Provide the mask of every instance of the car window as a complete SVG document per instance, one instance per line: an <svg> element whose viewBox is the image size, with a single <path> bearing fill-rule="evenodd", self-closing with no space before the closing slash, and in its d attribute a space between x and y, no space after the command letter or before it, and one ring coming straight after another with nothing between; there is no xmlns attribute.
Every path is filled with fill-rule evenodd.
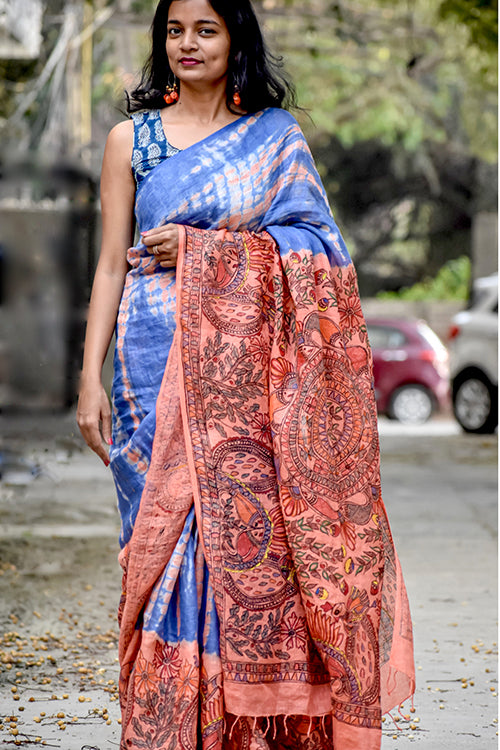
<svg viewBox="0 0 500 750"><path fill-rule="evenodd" d="M469 301L467 305L467 309L473 309L482 307L487 305L488 301L491 296L491 291L486 288L474 288L471 293Z"/></svg>
<svg viewBox="0 0 500 750"><path fill-rule="evenodd" d="M497 313L498 287L496 283L493 285L486 285L479 283L475 283L472 288L466 309L484 308Z"/></svg>
<svg viewBox="0 0 500 750"><path fill-rule="evenodd" d="M368 333L370 344L373 349L395 349L404 346L407 342L406 337L402 331L388 326L370 325L368 327Z"/></svg>

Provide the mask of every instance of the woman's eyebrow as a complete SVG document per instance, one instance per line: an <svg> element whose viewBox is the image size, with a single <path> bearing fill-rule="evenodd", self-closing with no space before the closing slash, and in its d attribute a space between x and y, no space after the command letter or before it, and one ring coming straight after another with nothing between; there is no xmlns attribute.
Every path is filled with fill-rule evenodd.
<svg viewBox="0 0 500 750"><path fill-rule="evenodd" d="M196 25L207 25L205 24L219 25L217 21L212 19L201 19L197 21L196 20ZM170 19L167 24L171 24L182 25L182 22L175 19Z"/></svg>

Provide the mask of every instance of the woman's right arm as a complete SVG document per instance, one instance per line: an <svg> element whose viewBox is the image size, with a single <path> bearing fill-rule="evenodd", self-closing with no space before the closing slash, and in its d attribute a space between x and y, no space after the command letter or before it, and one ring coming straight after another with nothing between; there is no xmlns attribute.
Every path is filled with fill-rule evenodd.
<svg viewBox="0 0 500 750"><path fill-rule="evenodd" d="M103 160L101 179L102 239L100 256L94 279L88 315L77 415L77 422L84 438L91 449L95 451L105 464L109 465L108 450L106 446L111 444L111 411L108 397L102 384L101 372L113 333L123 289L127 267L126 252L133 242L135 185L130 165L133 145L133 122L127 121L113 128L108 137Z"/></svg>

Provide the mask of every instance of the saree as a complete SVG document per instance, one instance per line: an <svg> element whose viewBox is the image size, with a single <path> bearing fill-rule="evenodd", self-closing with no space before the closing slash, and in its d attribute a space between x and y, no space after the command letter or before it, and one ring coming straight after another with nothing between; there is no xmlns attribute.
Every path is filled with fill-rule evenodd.
<svg viewBox="0 0 500 750"><path fill-rule="evenodd" d="M111 459L122 522L120 561L124 572L120 612L120 693L122 709L122 748L205 750L265 748L328 748L338 750L380 749L382 714L413 695L415 683L410 609L381 493L378 436L370 350L353 265L330 210L307 144L294 118L286 111L270 109L242 118L157 166L137 191L136 218L141 231L173 221L180 228L177 272L162 269L142 244L128 251L129 270L118 317L113 394L114 433Z"/></svg>

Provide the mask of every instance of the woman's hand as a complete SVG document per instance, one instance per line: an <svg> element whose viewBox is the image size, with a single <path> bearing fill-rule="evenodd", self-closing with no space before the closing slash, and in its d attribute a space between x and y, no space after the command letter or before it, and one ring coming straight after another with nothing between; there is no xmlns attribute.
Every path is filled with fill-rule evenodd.
<svg viewBox="0 0 500 750"><path fill-rule="evenodd" d="M155 256L159 265L165 268L176 267L179 244L178 225L170 223L163 226L154 228L146 232L141 233L141 238L148 251Z"/></svg>
<svg viewBox="0 0 500 750"><path fill-rule="evenodd" d="M80 430L88 446L99 456L106 466L110 464L107 446L112 445L111 434L111 411L108 397L101 383L92 386L83 385L80 390L77 411L77 422Z"/></svg>

